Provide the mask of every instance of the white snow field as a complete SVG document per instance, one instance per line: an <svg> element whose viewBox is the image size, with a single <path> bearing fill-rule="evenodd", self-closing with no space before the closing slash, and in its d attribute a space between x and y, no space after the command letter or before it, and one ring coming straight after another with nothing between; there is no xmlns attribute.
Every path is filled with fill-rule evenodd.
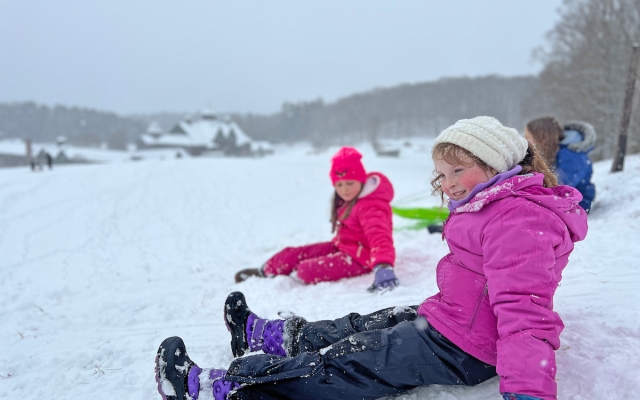
<svg viewBox="0 0 640 400"><path fill-rule="evenodd" d="M329 203L332 191L328 174L330 158L337 148L313 155L306 146L278 147L274 156L260 159L190 159L60 167L34 174L26 168L0 170L0 399L159 399L154 378L154 355L164 337L179 335L185 340L190 356L202 367L227 367L232 360L228 335L222 319L222 306L228 292L243 290L253 311L264 317L277 317L278 310L290 310L309 319L337 318L351 311L366 313L391 305L415 305L436 292L435 265L448 250L440 235L408 230L396 231L398 289L380 296L365 292L372 275L306 287L289 277L254 279L235 285L233 275L240 268L257 267L281 247L330 240ZM596 164L597 203L589 219L590 229L587 239L577 244L555 299L555 307L565 321L561 347L557 352L559 399L635 399L640 391L640 155L627 157L624 173L610 174L610 160ZM434 206L440 201L429 193L432 166L429 141L416 142L397 159L377 158L369 146L362 146L365 167L388 174L396 189L395 205ZM416 389L396 398L403 400L450 399L479 400L500 399L497 377L474 388L434 386ZM397 228L409 221L397 219Z"/></svg>

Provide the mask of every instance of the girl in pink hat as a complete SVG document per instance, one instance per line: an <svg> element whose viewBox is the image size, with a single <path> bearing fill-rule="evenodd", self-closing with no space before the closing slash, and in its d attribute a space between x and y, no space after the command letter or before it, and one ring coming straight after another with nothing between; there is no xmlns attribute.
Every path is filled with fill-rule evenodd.
<svg viewBox="0 0 640 400"><path fill-rule="evenodd" d="M331 241L312 244L299 247L287 247L272 257L260 269L247 269L236 273L236 283L253 276L263 276L288 275L294 272L304 283L315 283L362 275L375 270L375 280L369 291L388 290L398 285L398 281L393 271L395 256L392 234L392 216L390 204L394 193L393 188L387 177L378 172L366 173L361 161L362 156L354 147L343 147L332 158L330 177L335 190L331 214L332 232L336 234Z"/></svg>

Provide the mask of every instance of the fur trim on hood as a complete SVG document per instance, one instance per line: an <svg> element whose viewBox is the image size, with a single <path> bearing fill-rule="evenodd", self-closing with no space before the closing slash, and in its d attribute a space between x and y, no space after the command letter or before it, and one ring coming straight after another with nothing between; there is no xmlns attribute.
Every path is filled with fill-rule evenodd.
<svg viewBox="0 0 640 400"><path fill-rule="evenodd" d="M568 149L578 152L586 152L592 149L595 145L597 137L595 130L591 124L585 122L579 121L570 121L565 124L563 128L565 130L573 130L577 131L581 133L583 137L583 141L568 144Z"/></svg>
<svg viewBox="0 0 640 400"><path fill-rule="evenodd" d="M367 178L359 195L358 194L358 199L371 198L388 202L392 201L394 195L394 191L391 183L386 176L377 172L372 172L367 174Z"/></svg>

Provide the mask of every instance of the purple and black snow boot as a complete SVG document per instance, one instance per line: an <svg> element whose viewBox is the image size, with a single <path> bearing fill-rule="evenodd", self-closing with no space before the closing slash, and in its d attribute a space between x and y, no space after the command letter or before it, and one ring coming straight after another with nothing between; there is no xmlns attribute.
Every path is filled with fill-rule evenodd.
<svg viewBox="0 0 640 400"><path fill-rule="evenodd" d="M198 400L201 394L203 399L211 399L210 394L212 395L214 400L227 400L229 393L241 386L237 382L225 381L227 371L222 369L201 369L194 365L189 374L188 379L188 391L189 395L188 399L193 400Z"/></svg>
<svg viewBox="0 0 640 400"><path fill-rule="evenodd" d="M185 400L188 392L188 379L191 371L197 371L199 369L188 356L183 340L178 337L170 337L163 341L158 350L155 362L155 374L158 390L164 400Z"/></svg>
<svg viewBox="0 0 640 400"><path fill-rule="evenodd" d="M218 369L203 369L197 366L188 356L183 340L178 337L172 337L167 339L161 344L156 357L156 381L158 385L158 390L164 400L198 400L200 393L212 393L214 400L227 400L228 393L240 387L238 383L225 380L226 370Z"/></svg>
<svg viewBox="0 0 640 400"><path fill-rule="evenodd" d="M228 297L225 303L224 311L225 323L231 335L231 350L235 357L243 356L248 351L252 352L261 350L268 354L283 356L291 353L288 349L302 326L306 325L306 320L297 316L283 320L269 320L260 318L249 309L244 296L241 292L233 292Z"/></svg>
<svg viewBox="0 0 640 400"><path fill-rule="evenodd" d="M226 381L225 378L227 370L211 369L209 373L209 379L207 382L207 387L210 382L214 400L227 400L228 394L232 391L236 389L240 386L237 382Z"/></svg>

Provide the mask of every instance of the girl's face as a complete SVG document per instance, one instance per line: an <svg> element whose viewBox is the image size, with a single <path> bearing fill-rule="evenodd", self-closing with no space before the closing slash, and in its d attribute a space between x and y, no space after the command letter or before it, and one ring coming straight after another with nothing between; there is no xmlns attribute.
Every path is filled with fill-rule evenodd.
<svg viewBox="0 0 640 400"><path fill-rule="evenodd" d="M450 199L456 200L460 200L466 197L473 189L477 184L486 182L496 175L496 171L492 169L488 171L481 168L469 157L461 153L459 157L464 164L451 164L442 159L434 159L436 170L442 190Z"/></svg>
<svg viewBox="0 0 640 400"><path fill-rule="evenodd" d="M340 198L342 198L346 203L356 198L359 194L363 186L361 182L354 180L340 180L336 182L335 187L336 192Z"/></svg>

